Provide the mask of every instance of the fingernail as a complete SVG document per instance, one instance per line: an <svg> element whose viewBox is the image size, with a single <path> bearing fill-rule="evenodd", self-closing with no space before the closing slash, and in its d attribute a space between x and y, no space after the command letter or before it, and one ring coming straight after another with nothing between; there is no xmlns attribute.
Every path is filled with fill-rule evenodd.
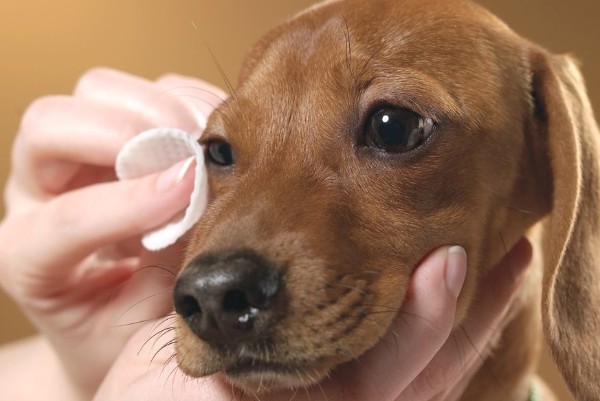
<svg viewBox="0 0 600 401"><path fill-rule="evenodd" d="M178 163L165 171L159 176L157 182L156 186L157 190L161 191L165 191L170 189L178 183L182 182L190 168L195 160L195 157L191 157L182 162Z"/></svg>
<svg viewBox="0 0 600 401"><path fill-rule="evenodd" d="M465 249L460 246L453 246L448 249L445 277L447 288L457 299L459 295L464 283L466 275L467 257Z"/></svg>

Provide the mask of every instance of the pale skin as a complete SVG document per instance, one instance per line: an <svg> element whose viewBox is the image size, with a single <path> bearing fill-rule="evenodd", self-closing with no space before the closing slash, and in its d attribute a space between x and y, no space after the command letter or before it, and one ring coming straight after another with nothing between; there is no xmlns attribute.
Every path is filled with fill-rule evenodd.
<svg viewBox="0 0 600 401"><path fill-rule="evenodd" d="M14 147L12 169L5 192L7 213L0 226L0 283L41 332L38 337L0 348L0 387L9 399L80 400L232 400L232 388L218 376L191 380L178 371L168 347L153 357L159 346L168 342L171 331L156 342L143 343L160 327L161 317L170 312L170 290L174 277L157 268L143 268L158 265L175 273L181 261L183 241L160 253L145 252L139 245L140 234L162 224L184 209L193 184L191 169L178 180L180 164L160 174L124 182L115 181L113 167L117 151L132 136L145 129L162 125L199 133L204 123L203 118L226 96L218 88L193 78L169 75L152 82L107 69L96 69L82 76L72 96L48 97L34 102L25 113ZM409 293L398 319L380 344L353 362L341 366L323 383L307 390L282 392L259 398L272 401L303 400L409 401L457 400L480 364L494 333L500 329L508 307L521 286L532 251L528 242L522 239L483 282L482 296L465 327L468 337L452 333L456 301L465 277L467 258L461 248L442 247L435 250L416 268L409 285ZM148 323L127 324L144 320Z"/></svg>

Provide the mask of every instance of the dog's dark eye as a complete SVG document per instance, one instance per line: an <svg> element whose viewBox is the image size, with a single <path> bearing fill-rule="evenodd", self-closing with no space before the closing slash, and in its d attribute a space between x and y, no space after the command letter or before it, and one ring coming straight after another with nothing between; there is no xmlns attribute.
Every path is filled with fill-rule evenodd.
<svg viewBox="0 0 600 401"><path fill-rule="evenodd" d="M365 141L367 146L375 147L393 153L407 152L417 147L425 141L431 134L435 126L432 119L423 117L407 109L383 108L373 114L367 124Z"/></svg>
<svg viewBox="0 0 600 401"><path fill-rule="evenodd" d="M217 141L212 141L207 144L207 152L206 150L207 161L216 164L220 166L231 166L234 162L234 158L232 149L230 144L224 141L216 140Z"/></svg>

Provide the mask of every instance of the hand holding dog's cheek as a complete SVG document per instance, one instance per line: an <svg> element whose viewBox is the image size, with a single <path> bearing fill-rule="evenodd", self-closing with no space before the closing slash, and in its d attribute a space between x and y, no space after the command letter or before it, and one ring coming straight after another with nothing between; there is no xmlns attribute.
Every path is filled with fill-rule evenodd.
<svg viewBox="0 0 600 401"><path fill-rule="evenodd" d="M441 247L428 256L414 272L409 285L406 298L399 314L386 335L378 345L361 357L357 363L350 363L342 368L344 373L350 375L345 380L348 384L348 389L358 401L377 399L382 400L394 400L398 394L406 389L428 364L447 340L452 328L457 303L457 299L465 279L466 269L466 252L460 247Z"/></svg>
<svg viewBox="0 0 600 401"><path fill-rule="evenodd" d="M524 281L532 253L531 244L524 237L515 245L483 280L479 291L480 295L472 309L467 320L453 330L452 334L426 367L399 396L396 401L438 400L453 401L460 399L468 384L483 362L484 357L491 351L491 344L505 323L504 319Z"/></svg>

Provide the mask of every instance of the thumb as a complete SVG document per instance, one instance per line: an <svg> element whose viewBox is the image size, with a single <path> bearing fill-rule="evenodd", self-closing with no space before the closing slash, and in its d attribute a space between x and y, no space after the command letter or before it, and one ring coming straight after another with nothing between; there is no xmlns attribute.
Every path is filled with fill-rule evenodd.
<svg viewBox="0 0 600 401"><path fill-rule="evenodd" d="M44 207L34 213L15 217L10 224L28 228L26 234L28 241L11 238L5 239L15 247L31 247L35 252L18 251L14 254L27 255L29 259L15 265L26 267L15 274L26 275L37 278L40 288L30 288L38 292L51 291L52 282L58 286L64 285L77 263L98 249L113 243L139 235L170 220L180 211L186 207L193 187L193 169L181 170L184 164L180 163L163 172L133 180L97 184L66 193L49 201ZM30 283L30 287L36 287L35 283ZM36 271L27 271L28 268Z"/></svg>

